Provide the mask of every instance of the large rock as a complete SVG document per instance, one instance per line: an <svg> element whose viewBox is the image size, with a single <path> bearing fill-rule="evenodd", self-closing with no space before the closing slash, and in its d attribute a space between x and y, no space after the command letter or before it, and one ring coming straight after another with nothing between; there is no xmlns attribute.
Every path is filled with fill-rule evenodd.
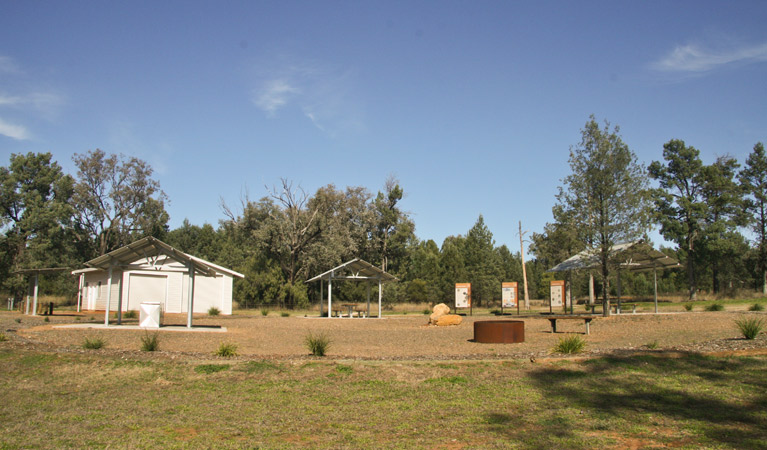
<svg viewBox="0 0 767 450"><path fill-rule="evenodd" d="M434 306L433 311L430 317L429 324L436 324L439 318L450 313L450 308L443 303L441 303Z"/></svg>
<svg viewBox="0 0 767 450"><path fill-rule="evenodd" d="M443 326L460 325L462 321L462 317L458 315L452 314L442 315L435 323L438 326Z"/></svg>

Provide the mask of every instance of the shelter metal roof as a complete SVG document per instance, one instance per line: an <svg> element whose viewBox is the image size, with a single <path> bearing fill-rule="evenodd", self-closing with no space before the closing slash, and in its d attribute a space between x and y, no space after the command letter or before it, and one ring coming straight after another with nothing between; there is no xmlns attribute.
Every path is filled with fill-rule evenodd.
<svg viewBox="0 0 767 450"><path fill-rule="evenodd" d="M398 281L396 277L369 263L359 258L356 258L312 278L306 281L309 282L320 280L338 279L355 280L380 280L381 282Z"/></svg>
<svg viewBox="0 0 767 450"><path fill-rule="evenodd" d="M615 260L620 261L619 268L634 271L641 270L649 270L655 268L677 268L682 267L678 261L653 248L650 244L642 240L627 243L617 244L610 248L610 253ZM552 268L547 272L559 272L598 268L600 263L599 255L592 249L587 249L573 256Z"/></svg>
<svg viewBox="0 0 767 450"><path fill-rule="evenodd" d="M185 253L151 236L146 237L84 263L90 267L105 270L111 266L116 267L124 267L137 260L144 258L151 260L161 255L165 255L178 262L187 266L191 265L195 271L208 276L214 276L218 272L223 272L241 278L245 276L239 273Z"/></svg>
<svg viewBox="0 0 767 450"><path fill-rule="evenodd" d="M60 267L58 268L35 268L19 269L12 272L18 274L35 274L54 273L72 270L66 267Z"/></svg>

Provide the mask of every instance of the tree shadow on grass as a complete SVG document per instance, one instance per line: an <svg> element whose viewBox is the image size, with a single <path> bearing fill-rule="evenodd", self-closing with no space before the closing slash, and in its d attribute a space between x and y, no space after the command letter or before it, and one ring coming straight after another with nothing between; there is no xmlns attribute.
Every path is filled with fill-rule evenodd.
<svg viewBox="0 0 767 450"><path fill-rule="evenodd" d="M674 422L673 427L696 439L738 448L749 449L764 448L767 437L767 362L765 358L712 358L690 353L671 357L661 354L647 355L612 356L578 363L544 366L530 373L529 380L543 398L542 402L552 409L543 413L536 424L541 428L539 439L560 443L570 441L574 445L581 446L584 431L599 430L605 420L621 419L625 429L630 429L632 424L647 425L647 417L659 417ZM511 438L519 438L519 433L503 426L500 413L492 413L485 419L492 432L508 433ZM582 417L572 415L573 410L580 410ZM556 411L570 407L570 413Z"/></svg>

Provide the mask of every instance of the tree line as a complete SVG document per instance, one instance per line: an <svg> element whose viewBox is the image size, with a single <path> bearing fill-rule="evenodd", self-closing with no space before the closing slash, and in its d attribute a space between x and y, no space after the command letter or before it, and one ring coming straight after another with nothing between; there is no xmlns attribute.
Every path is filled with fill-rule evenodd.
<svg viewBox="0 0 767 450"><path fill-rule="evenodd" d="M0 289L9 295L23 296L28 287L17 269L52 267L79 268L87 261L145 236L154 236L183 251L246 274L244 279L235 281L235 300L243 307L277 306L290 308L303 307L318 301L319 289L306 283L307 279L358 256L399 278L400 282L385 286L384 302L452 302L455 282L471 282L474 305L491 306L500 301L502 281L522 281L521 254L496 243L481 214L467 232L448 237L441 243L418 239L411 215L400 207L405 193L397 178L389 177L375 195L362 186L339 188L329 183L311 194L284 178L255 201L246 194L235 206L222 202L219 224L194 225L185 219L180 227L170 230L165 206L168 200L148 163L139 159L95 150L73 156L76 174L65 174L50 153L12 154L8 167L0 167ZM644 238L654 224L675 247L661 250L685 264L685 272L666 270L660 277L660 292L687 291L692 299L700 289L717 293L740 288L767 290L767 246L766 239L767 161L762 143L757 143L742 168L734 158L723 155L707 166L701 160L699 151L680 140L671 140L663 147L663 159L644 167L621 138L618 127L600 126L592 115L581 133L581 142L570 149L570 175L563 179L553 209L554 220L532 236L531 257L525 264L531 298L547 298L550 280L560 277L545 270L585 249L599 256L600 267L593 270L600 282L597 291L606 300L615 293L614 278L617 263L608 248L617 243ZM650 295L653 287L646 273L622 274L623 295ZM43 290L73 297L77 288L68 274L44 277ZM353 302L365 298L365 287L355 283L340 283L334 296ZM575 295L587 293L586 273L572 277Z"/></svg>

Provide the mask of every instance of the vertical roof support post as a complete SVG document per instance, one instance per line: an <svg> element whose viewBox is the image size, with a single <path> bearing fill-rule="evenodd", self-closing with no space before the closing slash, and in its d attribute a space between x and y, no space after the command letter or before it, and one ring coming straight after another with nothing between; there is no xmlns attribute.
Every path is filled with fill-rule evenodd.
<svg viewBox="0 0 767 450"><path fill-rule="evenodd" d="M589 273L589 306L594 305L595 296L594 289L594 278L593 274L590 270Z"/></svg>
<svg viewBox="0 0 767 450"><path fill-rule="evenodd" d="M332 281L334 273L333 272L329 275L328 284L328 318L332 318Z"/></svg>
<svg viewBox="0 0 767 450"><path fill-rule="evenodd" d="M621 303L622 299L621 290L621 276L620 267L618 267L617 272L617 308L618 312L621 312Z"/></svg>
<svg viewBox="0 0 767 450"><path fill-rule="evenodd" d="M658 312L658 298L657 277L657 268L654 263L653 271L654 275L654 309L656 315Z"/></svg>
<svg viewBox="0 0 767 450"><path fill-rule="evenodd" d="M82 294L84 282L84 274L80 274L79 279L79 284L77 306L77 313L81 312L82 306Z"/></svg>
<svg viewBox="0 0 767 450"><path fill-rule="evenodd" d="M109 326L109 317L111 298L111 294L112 288L111 290L113 271L113 262L110 261L108 272L107 293L106 305L105 310L105 326Z"/></svg>
<svg viewBox="0 0 767 450"><path fill-rule="evenodd" d="M193 319L193 308L194 286L194 266L192 260L188 264L189 275L188 298L188 307L187 324L187 328L191 328Z"/></svg>
<svg viewBox="0 0 767 450"><path fill-rule="evenodd" d="M378 285L379 289L378 296L378 318L381 319L382 317L382 283L380 275L378 278Z"/></svg>
<svg viewBox="0 0 767 450"><path fill-rule="evenodd" d="M34 276L33 300L34 301L33 306L33 310L32 315L35 316L37 315L38 304L38 300L39 278L39 274L36 272Z"/></svg>
<svg viewBox="0 0 767 450"><path fill-rule="evenodd" d="M371 288L371 284L369 280L366 281L367 287L366 301L367 307L367 316L365 317L369 318L370 316L370 306Z"/></svg>
<svg viewBox="0 0 767 450"><path fill-rule="evenodd" d="M120 278L118 280L118 304L116 314L117 312L117 323L118 325L122 324L122 293L123 283L122 285L123 274L120 274Z"/></svg>
<svg viewBox="0 0 767 450"><path fill-rule="evenodd" d="M321 280L320 278L320 290L319 295L320 293L319 304L319 316L322 317L323 315L323 303L324 299L323 290L324 287L322 278Z"/></svg>

